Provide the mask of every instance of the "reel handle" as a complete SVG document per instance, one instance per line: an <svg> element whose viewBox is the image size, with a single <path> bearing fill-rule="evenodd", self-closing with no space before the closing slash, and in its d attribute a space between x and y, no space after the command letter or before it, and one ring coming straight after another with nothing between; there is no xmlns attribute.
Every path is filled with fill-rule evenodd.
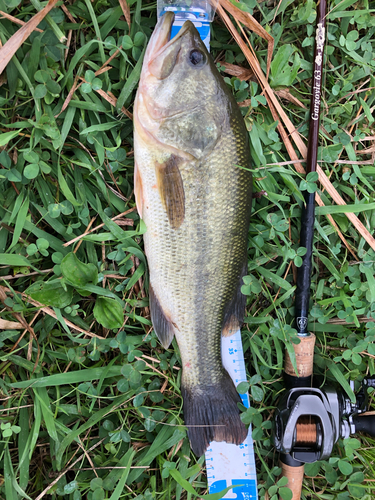
<svg viewBox="0 0 375 500"><path fill-rule="evenodd" d="M375 437L375 415L365 413L361 415L357 415L353 417L352 421L355 427L355 433L365 433L373 437Z"/></svg>

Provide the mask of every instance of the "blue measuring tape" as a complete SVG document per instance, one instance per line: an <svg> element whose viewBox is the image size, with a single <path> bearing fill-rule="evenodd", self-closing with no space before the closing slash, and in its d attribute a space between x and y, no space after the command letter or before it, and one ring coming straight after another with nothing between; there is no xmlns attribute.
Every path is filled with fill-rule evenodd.
<svg viewBox="0 0 375 500"><path fill-rule="evenodd" d="M230 444L225 442L212 442L205 453L208 484L210 493L214 493L222 491L227 487L233 485L234 487L222 498L229 499L257 500L257 489L255 457L250 425L247 437L244 442L239 445ZM241 332L238 331L230 337L222 337L222 358L223 364L236 386L240 383L246 380L246 373L241 336ZM242 403L246 408L250 407L250 403L248 394L241 394Z"/></svg>
<svg viewBox="0 0 375 500"><path fill-rule="evenodd" d="M160 16L164 15L165 12L170 11L174 12L176 16L174 22L172 26L171 35L171 39L176 36L182 26L187 19L193 22L199 33L202 40L205 44L209 52L210 48L209 46L210 38L210 24L208 14L202 9L195 10L191 10L178 7L168 6L170 7L163 8L160 13Z"/></svg>

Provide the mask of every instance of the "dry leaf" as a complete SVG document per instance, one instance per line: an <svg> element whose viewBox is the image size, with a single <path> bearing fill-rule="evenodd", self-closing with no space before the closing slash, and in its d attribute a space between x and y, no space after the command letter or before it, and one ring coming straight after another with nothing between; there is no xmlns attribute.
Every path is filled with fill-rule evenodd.
<svg viewBox="0 0 375 500"><path fill-rule="evenodd" d="M220 4L236 19L237 23L240 22L246 27L268 41L267 68L266 76L268 80L268 78L273 51L274 45L274 40L272 36L258 23L250 13L244 12L240 9L231 3L230 0L220 0Z"/></svg>
<svg viewBox="0 0 375 500"><path fill-rule="evenodd" d="M74 94L74 93L79 87L82 83L81 82L78 86L78 81L80 78L79 74L77 74L75 78L72 86L64 102L61 111L54 117L56 118L66 109L70 102Z"/></svg>
<svg viewBox="0 0 375 500"><path fill-rule="evenodd" d="M10 38L0 50L0 73L2 73L13 56L23 43L30 35L40 23L49 12L51 11L58 1L59 0L50 0L46 6L39 12L35 15Z"/></svg>
<svg viewBox="0 0 375 500"><path fill-rule="evenodd" d="M131 21L130 10L129 6L126 0L119 0L119 3L124 14L125 18L130 30L131 25Z"/></svg>
<svg viewBox="0 0 375 500"><path fill-rule="evenodd" d="M289 89L282 89L274 92L280 98L285 99L294 104L304 109L307 109L305 105L297 98L290 93Z"/></svg>
<svg viewBox="0 0 375 500"><path fill-rule="evenodd" d="M5 330L15 330L22 329L23 327L22 323L10 321L0 319L0 329Z"/></svg>
<svg viewBox="0 0 375 500"><path fill-rule="evenodd" d="M67 8L63 3L60 7L61 7L64 12L71 22L77 24L76 20L74 18Z"/></svg>
<svg viewBox="0 0 375 500"><path fill-rule="evenodd" d="M33 299L29 296L23 292L21 294L23 299L27 302L37 307L42 311L53 318L57 319L56 313L49 307ZM100 336L85 330L74 324L70 321L68 319L64 318L66 325L75 330L85 334L91 337L94 337L102 339L103 337ZM12 292L9 288L2 286L0 288L0 300L3 302L6 298L6 292ZM22 327L32 331L31 327L26 322Z"/></svg>
<svg viewBox="0 0 375 500"><path fill-rule="evenodd" d="M255 75L251 69L228 63L224 61L219 61L220 65L221 66L225 68L225 73L238 78L241 80L246 81Z"/></svg>
<svg viewBox="0 0 375 500"><path fill-rule="evenodd" d="M113 59L117 57L118 54L120 54L120 49L122 49L122 46L120 46L120 48L115 51L109 58L101 67L100 70L103 68L107 67L107 66Z"/></svg>
<svg viewBox="0 0 375 500"><path fill-rule="evenodd" d="M370 147L362 150L357 150L356 153L361 154L370 154L375 152L375 145L374 145Z"/></svg>
<svg viewBox="0 0 375 500"><path fill-rule="evenodd" d="M117 102L117 98L110 92L107 93L101 89L96 91L99 94L113 106L115 107ZM128 118L133 119L133 114L124 107L121 107L121 112L125 114Z"/></svg>
<svg viewBox="0 0 375 500"><path fill-rule="evenodd" d="M105 65L107 66L102 66L100 69L95 72L95 76L101 75L102 74L110 70L111 68L112 70L112 66L111 66Z"/></svg>
<svg viewBox="0 0 375 500"><path fill-rule="evenodd" d="M239 106L242 107L250 107L251 105L251 99L247 99L243 101L238 103Z"/></svg>
<svg viewBox="0 0 375 500"><path fill-rule="evenodd" d="M278 129L286 147L290 157L294 161L299 161L296 154L289 139L291 137L304 159L307 154L307 149L300 135L287 115L281 106L275 94L269 85L246 35L241 24L235 14L234 16L241 31L244 38L244 40L236 29L231 20L224 10L222 5L226 5L230 0L220 0L218 11L224 22L244 54L264 90L271 111L275 120L279 121ZM316 170L318 172L320 181L322 185L338 205L347 205L332 184L320 166L318 164ZM361 236L364 238L374 251L375 249L375 240L373 237L354 213L344 213L353 224ZM297 163L296 167L299 172L304 173L305 171L301 163ZM341 233L338 233L340 237L349 250L350 247ZM280 120L281 119L288 131L287 135ZM324 204L317 195L317 202ZM328 217L332 223L333 217ZM243 16L238 16L240 20Z"/></svg>
<svg viewBox="0 0 375 500"><path fill-rule="evenodd" d="M4 18L8 19L13 22L19 25L23 26L27 23L23 21L2 11L0 11L0 13L2 16L2 18ZM34 28L34 30L39 32L42 33L44 31L38 28Z"/></svg>

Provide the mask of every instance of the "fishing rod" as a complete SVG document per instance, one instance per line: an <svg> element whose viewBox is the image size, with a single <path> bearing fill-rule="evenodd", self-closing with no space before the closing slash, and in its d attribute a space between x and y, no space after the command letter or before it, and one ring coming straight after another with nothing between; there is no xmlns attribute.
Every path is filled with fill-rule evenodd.
<svg viewBox="0 0 375 500"><path fill-rule="evenodd" d="M315 208L315 192L310 193L306 190L301 215L300 247L306 247L306 253L303 258L302 264L297 270L297 285L295 299L295 326L300 343L294 346L298 375L295 371L287 350L285 354L284 375L286 387L290 389L301 387L309 388L312 384L313 359L315 340L315 335L308 332L308 320L312 267L312 254L314 230ZM325 34L326 0L320 0L317 10L317 21L313 65L312 92L310 111L310 126L309 130L306 174L316 172L321 101L323 66L323 58ZM304 471L304 463L295 459L290 453L282 453L280 457L283 477L288 478L288 486L293 492L293 500L300 500ZM315 423L312 418L301 416L296 423L295 431L302 440L310 440L314 438Z"/></svg>
<svg viewBox="0 0 375 500"><path fill-rule="evenodd" d="M375 416L367 412L369 405L367 388L375 388L375 376L364 379L354 401L349 398L340 388L326 385L319 389L312 386L313 362L315 335L308 332L308 313L309 309L312 263L313 232L315 215L315 193L305 193L301 216L300 246L307 249L301 267L297 269L297 284L295 302L295 326L300 343L294 346L295 356L298 375L294 369L289 354L285 353L284 378L287 390L281 399L276 410L274 430L274 441L276 449L280 452L282 475L288 479L287 485L292 491L292 500L300 500L304 473L304 464L326 459L330 457L334 445L340 437L344 439L358 433L366 433L375 438ZM317 158L322 80L323 55L325 32L326 0L321 0L318 7L313 69L312 92L306 174L316 171ZM354 381L350 386L354 391Z"/></svg>

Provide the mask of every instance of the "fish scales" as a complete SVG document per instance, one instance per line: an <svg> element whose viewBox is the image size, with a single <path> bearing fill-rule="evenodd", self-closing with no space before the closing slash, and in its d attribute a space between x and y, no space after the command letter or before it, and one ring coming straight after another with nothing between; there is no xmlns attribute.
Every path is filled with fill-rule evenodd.
<svg viewBox="0 0 375 500"><path fill-rule="evenodd" d="M234 333L242 321L245 302L240 290L243 275L247 268L247 236L249 223L252 181L250 172L246 169L249 165L248 134L241 114L237 105L211 60L191 23L185 23L180 36L180 48L173 48L174 38L167 48L173 54L173 49L178 52L176 66L169 75L155 82L155 76L149 73L149 66L164 68L151 39L145 60L135 106L135 126L136 192L138 208L147 228L144 240L150 275L150 303L152 320L157 334L166 348L175 334L180 351L182 363L182 392L184 399L184 414L191 445L196 454L202 455L211 439L240 443L246 436L246 429L240 420L237 404L240 400L233 384L222 365L221 356L221 335ZM182 65L184 56L198 50L206 56L206 74L200 74L200 85L192 84L191 76L184 79L185 71L176 76L177 87L168 83L168 77ZM171 24L171 18L160 21L152 37L162 37L166 22ZM168 104L172 98L176 101L171 114Z"/></svg>

